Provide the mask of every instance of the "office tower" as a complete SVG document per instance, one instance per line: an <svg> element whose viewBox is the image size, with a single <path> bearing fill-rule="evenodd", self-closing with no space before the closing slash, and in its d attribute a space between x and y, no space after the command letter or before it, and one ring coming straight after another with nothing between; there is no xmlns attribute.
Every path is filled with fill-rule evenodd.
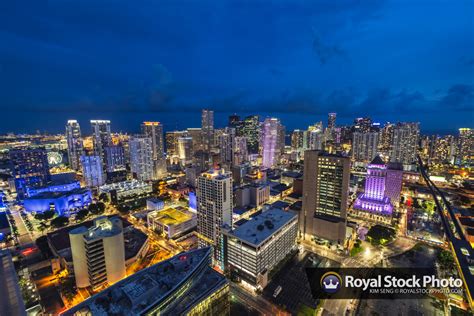
<svg viewBox="0 0 474 316"><path fill-rule="evenodd" d="M266 286L269 280L269 272L281 262L286 256L297 248L296 240L298 229L298 217L296 213L289 211L285 211L275 208L263 212L233 230L224 232L225 256L225 265L230 274L238 276L254 287L261 290Z"/></svg>
<svg viewBox="0 0 474 316"><path fill-rule="evenodd" d="M181 166L185 166L192 163L193 159L193 141L191 137L179 137L178 140L178 155L180 162Z"/></svg>
<svg viewBox="0 0 474 316"><path fill-rule="evenodd" d="M382 159L378 155L367 165L367 173L364 193L358 196L354 204L354 209L372 213L377 215L388 216L392 216L393 207L391 203L390 198L386 196L387 172L387 168Z"/></svg>
<svg viewBox="0 0 474 316"><path fill-rule="evenodd" d="M240 116L233 114L234 115L230 115L228 119L228 127L236 128L237 125L241 122L240 120Z"/></svg>
<svg viewBox="0 0 474 316"><path fill-rule="evenodd" d="M434 163L454 163L454 159L456 154L456 140L454 136L450 135L447 135L443 137L436 137L431 138L429 145L429 149L430 157Z"/></svg>
<svg viewBox="0 0 474 316"><path fill-rule="evenodd" d="M124 241L122 221L119 217L107 218L105 215L94 219L94 225L89 228L82 226L73 229L69 233L76 285L79 289L91 286L94 291L105 286L114 284L122 279L126 276Z"/></svg>
<svg viewBox="0 0 474 316"><path fill-rule="evenodd" d="M336 119L337 113L329 113L328 116L328 123L327 128L329 129L333 129L336 125Z"/></svg>
<svg viewBox="0 0 474 316"><path fill-rule="evenodd" d="M188 136L188 132L186 131L169 131L171 132L166 132L166 149L168 157L177 156L178 154L178 138Z"/></svg>
<svg viewBox="0 0 474 316"><path fill-rule="evenodd" d="M66 311L61 314L69 316L76 315L145 315L229 315L230 311L230 295L229 284L225 276L209 267L212 255L211 247L181 253L171 258L137 272Z"/></svg>
<svg viewBox="0 0 474 316"><path fill-rule="evenodd" d="M353 132L352 153L352 159L356 162L367 163L372 160L376 156L378 152L379 138L379 132L372 132Z"/></svg>
<svg viewBox="0 0 474 316"><path fill-rule="evenodd" d="M201 126L202 130L204 146L204 148L207 152L211 152L212 148L213 148L214 136L214 112L215 111L203 109L202 112L201 122L202 122Z"/></svg>
<svg viewBox="0 0 474 316"><path fill-rule="evenodd" d="M242 136L238 136L234 138L233 157L233 165L239 165L243 163L248 161L248 155L247 138Z"/></svg>
<svg viewBox="0 0 474 316"><path fill-rule="evenodd" d="M83 146L80 127L79 123L75 120L68 120L66 127L66 137L68 149L68 160L71 168L77 171L81 168L80 158L84 151Z"/></svg>
<svg viewBox="0 0 474 316"><path fill-rule="evenodd" d="M91 125L93 134L93 141L94 155L101 157L103 165L104 171L106 167L106 163L105 148L107 146L112 145L111 131L110 122L109 120L90 120Z"/></svg>
<svg viewBox="0 0 474 316"><path fill-rule="evenodd" d="M235 129L227 127L226 127L223 132L219 135L218 142L218 146L220 153L220 163L225 163L229 167L233 160L233 150L235 135Z"/></svg>
<svg viewBox="0 0 474 316"><path fill-rule="evenodd" d="M124 147L121 145L108 145L110 146L105 146L104 151L105 149L106 165L106 171L108 172L112 172L126 169L125 164L126 166Z"/></svg>
<svg viewBox="0 0 474 316"><path fill-rule="evenodd" d="M307 143L306 139L306 135L305 131L297 129L293 131L291 137L291 146L294 151L298 151L299 152L304 151L305 147L305 146Z"/></svg>
<svg viewBox="0 0 474 316"><path fill-rule="evenodd" d="M392 205L397 206L399 205L402 187L403 179L403 165L399 163L390 163L390 161L387 165L386 177L385 190L385 194L390 200Z"/></svg>
<svg viewBox="0 0 474 316"><path fill-rule="evenodd" d="M207 246L213 246L214 252L214 262L223 269L224 260L223 253L223 243L221 231L223 227L232 228L233 195L232 197L232 174L221 169L203 173L197 180L197 211L199 243L200 247Z"/></svg>
<svg viewBox="0 0 474 316"><path fill-rule="evenodd" d="M416 160L417 148L419 133L419 122L407 123L403 123L398 123L393 127L392 134L392 138L390 158L390 162L399 162L403 164L405 168L412 168L409 166L416 165Z"/></svg>
<svg viewBox="0 0 474 316"><path fill-rule="evenodd" d="M346 229L346 221L350 172L350 159L339 155L329 154L321 151L309 150L305 152L304 161L303 202L303 220L300 224L300 229L303 239L309 240L314 236L336 242L340 245L344 244Z"/></svg>
<svg viewBox="0 0 474 316"><path fill-rule="evenodd" d="M163 129L163 125L159 122L143 122L141 126L141 130L143 135L150 138L152 141L153 160L157 160L165 155L164 154Z"/></svg>
<svg viewBox="0 0 474 316"><path fill-rule="evenodd" d="M244 136L247 138L248 152L250 154L258 154L259 152L260 132L260 128L259 117L256 115L246 117L242 124L241 128L236 135L240 136Z"/></svg>
<svg viewBox="0 0 474 316"><path fill-rule="evenodd" d="M187 131L187 136L191 137L192 139L192 150L193 154L201 150L204 150L204 146L202 130L201 128L188 128Z"/></svg>
<svg viewBox="0 0 474 316"><path fill-rule="evenodd" d="M368 132L372 130L372 121L370 117L365 117L361 118L356 118L354 121L354 132Z"/></svg>
<svg viewBox="0 0 474 316"><path fill-rule="evenodd" d="M474 156L474 130L470 128L460 128L459 131L459 153L458 157L461 162L470 162L472 159L473 154Z"/></svg>
<svg viewBox="0 0 474 316"><path fill-rule="evenodd" d="M130 138L129 142L130 158L130 168L134 178L139 180L144 181L154 180L156 175L154 162L153 158L152 139L144 135L137 135Z"/></svg>
<svg viewBox="0 0 474 316"><path fill-rule="evenodd" d="M262 126L263 157L263 163L262 163L264 167L271 168L275 166L279 163L280 155L282 152L282 132L284 141L284 129L280 122L277 118L266 118ZM283 145L284 148L284 142Z"/></svg>
<svg viewBox="0 0 474 316"><path fill-rule="evenodd" d="M105 178L104 171L102 165L102 160L100 156L90 155L92 156L84 155L81 157L81 161L83 176L86 186L91 187L95 187L103 185L105 182Z"/></svg>
<svg viewBox="0 0 474 316"><path fill-rule="evenodd" d="M26 148L24 149L13 149L9 151L9 157L12 167L12 175L14 179L15 187L19 198L24 199L28 187L35 187L44 186L51 180L47 155L47 151L43 148Z"/></svg>

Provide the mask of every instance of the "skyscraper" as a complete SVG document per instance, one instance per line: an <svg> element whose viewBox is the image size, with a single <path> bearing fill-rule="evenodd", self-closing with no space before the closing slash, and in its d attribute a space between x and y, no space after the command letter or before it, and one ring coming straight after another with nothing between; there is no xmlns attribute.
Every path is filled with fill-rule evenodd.
<svg viewBox="0 0 474 316"><path fill-rule="evenodd" d="M186 137L188 133L187 131L168 131L170 132L166 132L166 149L168 157L178 156L178 138L182 137Z"/></svg>
<svg viewBox="0 0 474 316"><path fill-rule="evenodd" d="M358 196L354 204L354 209L360 210L374 214L384 216L392 216L393 207L391 203L390 198L386 196L386 190L387 168L382 159L378 155L367 165L367 173L364 193Z"/></svg>
<svg viewBox="0 0 474 316"><path fill-rule="evenodd" d="M237 135L240 136L244 136L247 138L248 154L258 154L259 150L260 134L260 127L259 118L256 114L252 116L247 116L243 122L241 129L238 130Z"/></svg>
<svg viewBox="0 0 474 316"><path fill-rule="evenodd" d="M159 122L143 122L141 126L141 130L143 135L150 138L152 141L153 161L163 157L164 155L163 129L163 125Z"/></svg>
<svg viewBox="0 0 474 316"><path fill-rule="evenodd" d="M327 128L329 129L333 129L336 125L336 119L337 113L328 113L328 123Z"/></svg>
<svg viewBox="0 0 474 316"><path fill-rule="evenodd" d="M105 146L104 151L105 149L106 165L106 171L108 172L112 172L121 170L125 170L125 154L124 149L122 145L111 145L109 146Z"/></svg>
<svg viewBox="0 0 474 316"><path fill-rule="evenodd" d="M207 172L201 175L197 180L197 216L198 224L197 228L199 239L199 243L200 247L209 246L214 246L214 262L223 269L224 258L223 253L223 249L224 245L221 231L223 227L232 228L232 222L233 199L232 194L232 174L221 169Z"/></svg>
<svg viewBox="0 0 474 316"><path fill-rule="evenodd" d="M13 149L9 151L9 156L12 166L12 173L14 180L17 193L19 198L23 199L26 193L27 187L34 187L45 186L51 179L49 170L49 166L47 156L47 151L43 148L26 148L22 149Z"/></svg>
<svg viewBox="0 0 474 316"><path fill-rule="evenodd" d="M117 217L109 219L105 216L95 218L93 227L89 228L82 226L72 229L69 234L76 284L78 288L83 288L91 286L95 291L105 285L110 285L119 281L126 276L125 261L124 239L123 235L122 220Z"/></svg>
<svg viewBox="0 0 474 316"><path fill-rule="evenodd" d="M282 133L283 135L283 142L284 140L284 129L280 122L277 118L266 118L262 126L263 157L263 161L262 163L264 167L270 168L275 166L279 163L280 155L282 152Z"/></svg>
<svg viewBox="0 0 474 316"><path fill-rule="evenodd" d="M142 135L137 135L132 137L129 141L130 159L130 163L131 171L134 177L135 178L142 181L155 180L155 170L154 165L152 143L152 139L146 136Z"/></svg>
<svg viewBox="0 0 474 316"><path fill-rule="evenodd" d="M83 176L85 182L88 187L95 187L103 185L105 182L105 176L103 168L102 160L100 156L92 155L81 155L81 161Z"/></svg>
<svg viewBox="0 0 474 316"><path fill-rule="evenodd" d="M462 162L469 162L474 154L474 130L470 128L460 128L459 131L459 160Z"/></svg>
<svg viewBox="0 0 474 316"><path fill-rule="evenodd" d="M232 163L233 159L233 154L235 134L235 129L227 127L228 128L225 128L223 132L219 137L218 142L220 154L220 159L221 163L225 164L229 167Z"/></svg>
<svg viewBox="0 0 474 316"><path fill-rule="evenodd" d="M345 239L350 168L350 159L339 155L329 154L321 151L309 150L305 152L304 163L303 198L303 219L300 223L300 229L303 239L309 240L313 236L336 242L340 245L344 244Z"/></svg>
<svg viewBox="0 0 474 316"><path fill-rule="evenodd" d="M68 148L68 160L71 168L77 171L81 168L80 158L83 153L83 144L82 140L80 127L79 123L75 120L68 120L66 127L66 137Z"/></svg>
<svg viewBox="0 0 474 316"><path fill-rule="evenodd" d="M179 137L178 140L178 155L180 162L181 166L185 166L192 163L193 157L193 139L190 137Z"/></svg>
<svg viewBox="0 0 474 316"><path fill-rule="evenodd" d="M192 139L192 152L193 154L201 150L204 150L204 146L202 130L201 128L187 128L187 136L191 137Z"/></svg>
<svg viewBox="0 0 474 316"><path fill-rule="evenodd" d="M403 164L405 168L409 169L416 164L416 160L417 148L419 133L419 123L415 122L411 123L404 122L402 123L398 123L393 127L392 134L392 140L390 158L390 162L398 162Z"/></svg>
<svg viewBox="0 0 474 316"><path fill-rule="evenodd" d="M247 138L242 136L238 136L234 138L233 159L233 164L235 165L239 165L243 163L248 161L248 159Z"/></svg>
<svg viewBox="0 0 474 316"><path fill-rule="evenodd" d="M352 158L355 162L368 163L376 156L378 152L379 138L379 132L373 132L367 131L369 132L353 132L352 153Z"/></svg>
<svg viewBox="0 0 474 316"><path fill-rule="evenodd" d="M100 156L102 161L104 171L106 168L106 160L105 147L111 145L112 145L111 131L110 120L90 120L91 125L93 134L93 141L94 155Z"/></svg>
<svg viewBox="0 0 474 316"><path fill-rule="evenodd" d="M207 152L211 152L213 146L214 138L214 111L205 109L203 111L202 109L201 125L203 137L204 147Z"/></svg>

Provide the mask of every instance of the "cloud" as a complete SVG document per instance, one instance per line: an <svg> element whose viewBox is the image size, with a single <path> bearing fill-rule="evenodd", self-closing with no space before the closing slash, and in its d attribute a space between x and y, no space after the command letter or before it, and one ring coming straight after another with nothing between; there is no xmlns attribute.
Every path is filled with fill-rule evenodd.
<svg viewBox="0 0 474 316"><path fill-rule="evenodd" d="M317 57L319 61L322 65L326 64L328 61L337 57L346 56L346 52L338 45L325 43L322 39L320 35L313 31L313 35L312 48L314 53Z"/></svg>
<svg viewBox="0 0 474 316"><path fill-rule="evenodd" d="M474 85L461 84L457 84L450 87L447 92L439 101L439 105L444 108L447 108L454 111L472 111L474 108Z"/></svg>

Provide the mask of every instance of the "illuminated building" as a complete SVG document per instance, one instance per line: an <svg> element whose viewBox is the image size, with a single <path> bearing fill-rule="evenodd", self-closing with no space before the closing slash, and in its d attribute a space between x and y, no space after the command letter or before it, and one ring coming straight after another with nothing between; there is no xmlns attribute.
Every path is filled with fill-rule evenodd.
<svg viewBox="0 0 474 316"><path fill-rule="evenodd" d="M367 167L367 174L365 182L365 189L364 193L358 196L354 204L354 209L360 210L384 216L392 216L393 207L389 199L385 194L386 188L387 168L385 164L378 155L377 155Z"/></svg>
<svg viewBox="0 0 474 316"><path fill-rule="evenodd" d="M372 129L372 119L369 117L362 117L360 118L356 118L354 121L354 131L357 132L361 132L365 133L371 131Z"/></svg>
<svg viewBox="0 0 474 316"><path fill-rule="evenodd" d="M372 132L353 132L352 153L352 159L356 162L367 163L376 157L378 151L379 139L379 132Z"/></svg>
<svg viewBox="0 0 474 316"><path fill-rule="evenodd" d="M107 146L112 145L111 129L110 120L90 120L93 136L93 140L94 156L101 156L103 171L106 167L106 163L105 148Z"/></svg>
<svg viewBox="0 0 474 316"><path fill-rule="evenodd" d="M102 160L100 156L92 155L93 156L81 155L81 161L83 173L83 177L85 182L88 187L94 187L103 185L105 182L105 176L103 170L102 164Z"/></svg>
<svg viewBox="0 0 474 316"><path fill-rule="evenodd" d="M110 285L119 281L126 276L125 263L124 241L122 221L117 217L108 219L106 216L95 218L93 227L87 228L83 226L78 227L70 231L69 234L76 284L78 288L82 288L91 286L94 290L98 289L106 285Z"/></svg>
<svg viewBox="0 0 474 316"><path fill-rule="evenodd" d="M134 178L141 181L147 181L155 179L155 171L153 158L152 141L149 137L142 135L136 135L129 140L130 160L130 168Z"/></svg>
<svg viewBox="0 0 474 316"><path fill-rule="evenodd" d="M239 165L244 163L248 161L248 155L247 138L242 136L238 136L234 138L233 153L233 165Z"/></svg>
<svg viewBox="0 0 474 316"><path fill-rule="evenodd" d="M262 289L268 284L268 273L276 266L292 251L296 249L296 242L298 227L298 217L296 213L273 208L265 211L234 229L229 231L224 231L225 251L225 266L227 270L236 275L252 286Z"/></svg>
<svg viewBox="0 0 474 316"><path fill-rule="evenodd" d="M201 122L201 126L203 138L204 148L208 153L212 151L214 140L214 111L205 109L203 110L202 111Z"/></svg>
<svg viewBox="0 0 474 316"><path fill-rule="evenodd" d="M241 122L240 117L239 115L233 114L228 117L228 127L236 128Z"/></svg>
<svg viewBox="0 0 474 316"><path fill-rule="evenodd" d="M238 130L237 135L240 136L244 136L247 138L248 152L250 154L258 154L259 150L260 134L260 127L259 118L256 114L252 116L247 116L244 120L242 124L241 130Z"/></svg>
<svg viewBox="0 0 474 316"><path fill-rule="evenodd" d="M291 139L291 146L293 150L298 151L304 151L307 145L306 136L306 132L302 130L297 129L292 132Z"/></svg>
<svg viewBox="0 0 474 316"><path fill-rule="evenodd" d="M431 156L433 163L454 163L454 159L456 155L456 141L454 136L450 135L447 135L443 137L436 137L436 136L432 139L432 143L430 147Z"/></svg>
<svg viewBox="0 0 474 316"><path fill-rule="evenodd" d="M191 137L179 137L178 140L178 155L180 162L181 166L185 166L192 163L193 159L193 141Z"/></svg>
<svg viewBox="0 0 474 316"><path fill-rule="evenodd" d="M192 150L193 154L200 150L204 150L203 136L201 128L188 128L187 131L187 135L192 138Z"/></svg>
<svg viewBox="0 0 474 316"><path fill-rule="evenodd" d="M262 128L263 155L263 162L262 164L264 167L271 168L275 166L279 163L280 156L283 151L284 145L284 127L277 118L267 118L264 122Z"/></svg>
<svg viewBox="0 0 474 316"><path fill-rule="evenodd" d="M113 145L109 146L105 146L104 151L105 151L106 169L107 172L113 172L115 171L124 170L126 165L124 147L120 145Z"/></svg>
<svg viewBox="0 0 474 316"><path fill-rule="evenodd" d="M270 186L265 184L261 184L253 183L255 184L246 185L239 188L235 190L235 199L237 207L258 207L262 205L268 201L270 197Z"/></svg>
<svg viewBox="0 0 474 316"><path fill-rule="evenodd" d="M171 132L166 132L165 139L166 137L166 149L168 157L170 157L178 155L178 139L181 137L186 137L187 135L187 131L169 131Z"/></svg>
<svg viewBox="0 0 474 316"><path fill-rule="evenodd" d="M68 160L70 165L72 169L76 170L80 170L81 166L80 162L80 158L84 151L83 144L80 127L79 123L75 120L68 120L66 127L66 135L68 151Z"/></svg>
<svg viewBox="0 0 474 316"><path fill-rule="evenodd" d="M12 166L12 173L14 180L16 190L20 199L25 198L27 187L40 187L44 186L49 182L51 178L46 150L43 148L32 148L26 149L13 149L9 151L9 156Z"/></svg>
<svg viewBox="0 0 474 316"><path fill-rule="evenodd" d="M141 126L142 134L148 137L152 140L152 145L153 159L156 160L163 157L164 155L163 129L163 125L158 122L143 122Z"/></svg>
<svg viewBox="0 0 474 316"><path fill-rule="evenodd" d="M117 283L66 311L61 315L112 315L116 314L129 315L225 315L230 314L229 287L227 279L221 274L210 267L212 252L210 248L203 248L182 253L138 272Z"/></svg>
<svg viewBox="0 0 474 316"><path fill-rule="evenodd" d="M104 185L99 187L99 194L105 193L105 194L109 195L109 200L115 203L133 196L150 194L153 190L152 184L134 179L134 180L120 182Z"/></svg>
<svg viewBox="0 0 474 316"><path fill-rule="evenodd" d="M379 146L380 150L385 156L389 156L389 155L391 148L394 124L387 122L381 130L380 135L380 139Z"/></svg>
<svg viewBox="0 0 474 316"><path fill-rule="evenodd" d="M327 127L328 129L332 129L335 128L336 124L336 121L337 113L328 113L328 122Z"/></svg>
<svg viewBox="0 0 474 316"><path fill-rule="evenodd" d="M177 206L173 207L170 207L163 209L150 212L147 215L147 227L170 239L178 237L191 230L197 226L197 221L196 214L188 211L183 206Z"/></svg>
<svg viewBox="0 0 474 316"><path fill-rule="evenodd" d="M10 315L27 316L26 308L23 300L18 278L12 258L9 249L0 250L0 294L0 303L2 315Z"/></svg>
<svg viewBox="0 0 474 316"><path fill-rule="evenodd" d="M473 129L469 128L460 128L459 131L459 153L458 157L461 162L469 162L471 161L473 156L474 156L474 134Z"/></svg>
<svg viewBox="0 0 474 316"><path fill-rule="evenodd" d="M402 188L403 180L404 173L402 164L398 163L390 163L390 161L387 165L386 176L385 191L385 195L389 198L393 206L398 206L400 201L400 196Z"/></svg>
<svg viewBox="0 0 474 316"><path fill-rule="evenodd" d="M304 162L303 199L303 211L304 216L303 220L300 224L300 230L302 234L302 238L309 240L313 236L337 242L341 245L344 244L346 233L347 206L350 172L350 158L338 155L330 154L320 151L309 150L305 152Z"/></svg>
<svg viewBox="0 0 474 316"><path fill-rule="evenodd" d="M198 224L197 229L199 237L199 243L200 247L213 245L214 249L214 258L216 263L223 267L223 244L221 231L223 227L232 227L232 213L233 207L232 184L232 176L230 172L225 172L221 169L203 173L197 180L197 216Z"/></svg>
<svg viewBox="0 0 474 316"><path fill-rule="evenodd" d="M34 195L25 199L24 202L24 209L28 212L42 213L46 211L54 211L59 215L69 215L71 211L86 208L92 201L92 195L90 190L85 188L78 188L68 191L45 191Z"/></svg>
<svg viewBox="0 0 474 316"><path fill-rule="evenodd" d="M390 162L398 162L403 164L405 169L411 169L416 163L417 146L418 142L419 132L419 123L408 123L404 122L402 123L398 123L393 127L392 132L392 139L390 157Z"/></svg>
<svg viewBox="0 0 474 316"><path fill-rule="evenodd" d="M235 129L226 127L221 135L219 135L218 140L218 146L220 154L220 162L227 165L229 167L233 160L233 148L235 136Z"/></svg>

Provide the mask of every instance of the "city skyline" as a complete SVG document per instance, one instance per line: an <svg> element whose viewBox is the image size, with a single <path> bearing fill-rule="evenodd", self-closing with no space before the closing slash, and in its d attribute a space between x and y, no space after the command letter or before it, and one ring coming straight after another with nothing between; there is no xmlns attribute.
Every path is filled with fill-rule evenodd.
<svg viewBox="0 0 474 316"><path fill-rule="evenodd" d="M179 3L150 3L138 6L116 1L111 12L106 13L92 3L56 3L54 13L46 6L32 4L26 8L10 2L1 13L0 39L9 44L0 49L0 83L4 88L0 93L3 120L0 133L12 132L61 131L51 122L78 119L85 127L84 121L95 117L113 120L117 131L135 132L139 123L149 120L162 122L167 130L199 125L199 109L208 108L215 110L216 122L234 112L244 115L277 116L289 130L303 127L320 120L329 112L338 112L338 121L345 124L360 116L372 116L377 122L419 120L424 132L448 134L461 127L470 127L474 90L473 64L474 52L472 22L473 2L447 2L410 4L390 1L357 3L348 1L335 4L324 2L298 2L291 5L281 2L268 7L264 2L251 6L240 3L221 2L218 7L212 2L202 2L198 7L188 2L184 10ZM23 113L23 124L19 124L15 118Z"/></svg>

